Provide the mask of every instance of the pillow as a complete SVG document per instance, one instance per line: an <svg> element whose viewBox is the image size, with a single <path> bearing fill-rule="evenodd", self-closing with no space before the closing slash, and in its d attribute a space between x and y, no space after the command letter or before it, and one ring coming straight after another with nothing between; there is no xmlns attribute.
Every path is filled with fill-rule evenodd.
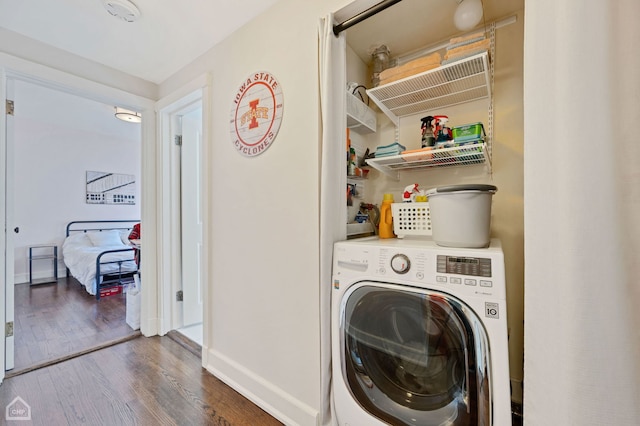
<svg viewBox="0 0 640 426"><path fill-rule="evenodd" d="M63 253L65 249L76 249L90 247L94 247L86 233L82 232L77 233L73 233L67 237L64 241L63 246Z"/></svg>
<svg viewBox="0 0 640 426"><path fill-rule="evenodd" d="M129 241L128 237L131 231L129 230L121 230L119 231L120 235L120 238L123 244L125 245L129 245Z"/></svg>
<svg viewBox="0 0 640 426"><path fill-rule="evenodd" d="M88 238L87 233L83 232L76 232L78 233L73 233L68 236L65 241L69 243L69 244L86 245L91 245L91 243L89 239Z"/></svg>
<svg viewBox="0 0 640 426"><path fill-rule="evenodd" d="M94 247L103 247L124 246L124 245L121 239L120 234L117 230L105 230L107 231L91 232L87 234L90 240Z"/></svg>

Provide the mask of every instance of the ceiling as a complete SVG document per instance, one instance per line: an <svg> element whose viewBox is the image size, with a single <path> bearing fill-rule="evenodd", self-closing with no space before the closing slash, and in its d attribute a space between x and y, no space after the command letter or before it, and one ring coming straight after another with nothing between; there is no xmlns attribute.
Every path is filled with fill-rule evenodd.
<svg viewBox="0 0 640 426"><path fill-rule="evenodd" d="M129 23L114 17L104 8L103 1L121 2L126 0L0 0L0 27L57 48L151 82L158 85L279 0L132 0L140 12L139 20ZM404 0L347 30L347 42L365 62L369 64L372 50L381 44L387 45L393 57L442 41L458 33L451 23L458 0ZM483 0L486 21L506 17L524 7L524 0ZM381 0L358 0L353 5L367 6ZM349 13L350 5L343 9Z"/></svg>
<svg viewBox="0 0 640 426"><path fill-rule="evenodd" d="M130 23L116 18L108 13L101 0L0 0L0 27L151 82L158 84L207 51L234 31L274 4L278 0L132 0L140 12L139 20Z"/></svg>
<svg viewBox="0 0 640 426"><path fill-rule="evenodd" d="M402 56L447 40L461 33L453 26L453 17L458 4L458 0L403 0L398 3L345 31L347 43L366 64L371 64L371 54L375 48L383 44L389 48L391 57ZM518 11L524 9L524 0L483 0L484 19L487 23L512 16Z"/></svg>

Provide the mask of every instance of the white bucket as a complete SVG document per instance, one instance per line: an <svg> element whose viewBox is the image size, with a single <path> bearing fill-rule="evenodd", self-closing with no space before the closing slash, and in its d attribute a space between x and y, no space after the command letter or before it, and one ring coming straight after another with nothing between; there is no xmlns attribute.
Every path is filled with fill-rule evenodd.
<svg viewBox="0 0 640 426"><path fill-rule="evenodd" d="M458 185L435 188L427 192L430 209L433 239L437 245L448 247L479 248L488 246L490 242L490 231L492 195L496 192L497 188L492 185Z"/></svg>

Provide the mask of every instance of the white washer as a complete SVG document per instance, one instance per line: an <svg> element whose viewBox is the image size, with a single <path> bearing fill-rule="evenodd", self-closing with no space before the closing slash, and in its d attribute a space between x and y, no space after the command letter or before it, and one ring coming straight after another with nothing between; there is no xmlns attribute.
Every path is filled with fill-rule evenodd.
<svg viewBox="0 0 640 426"><path fill-rule="evenodd" d="M372 237L335 243L334 248L332 294L332 375L334 408L338 424L344 426L383 425L459 425L510 426L511 420L504 258L500 242L494 239L486 249L474 249L439 247L432 240L388 239L382 240Z"/></svg>

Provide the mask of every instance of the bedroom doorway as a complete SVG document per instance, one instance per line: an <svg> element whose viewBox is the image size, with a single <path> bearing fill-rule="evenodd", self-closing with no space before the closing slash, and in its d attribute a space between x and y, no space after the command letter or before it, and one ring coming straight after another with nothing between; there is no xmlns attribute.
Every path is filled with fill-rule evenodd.
<svg viewBox="0 0 640 426"><path fill-rule="evenodd" d="M136 206L101 206L85 204L86 170L107 170L141 175L142 128L115 119L113 105L52 86L43 81L35 81L25 76L6 79L7 94L14 100L14 116L6 116L9 126L5 129L6 151L10 156L4 158L5 200L5 223L13 232L6 234L5 273L6 322L13 322L13 347L8 339L5 343L5 370L11 370L11 375L42 365L58 361L139 333L125 323L125 295L114 295L98 303L77 280L65 277L62 248L66 223L79 219L121 219L140 216L140 193ZM39 246L57 247L57 277L52 259L29 263L29 248ZM31 274L34 281L44 277L53 278L38 285L29 285ZM123 148L127 150L128 158L122 159Z"/></svg>

